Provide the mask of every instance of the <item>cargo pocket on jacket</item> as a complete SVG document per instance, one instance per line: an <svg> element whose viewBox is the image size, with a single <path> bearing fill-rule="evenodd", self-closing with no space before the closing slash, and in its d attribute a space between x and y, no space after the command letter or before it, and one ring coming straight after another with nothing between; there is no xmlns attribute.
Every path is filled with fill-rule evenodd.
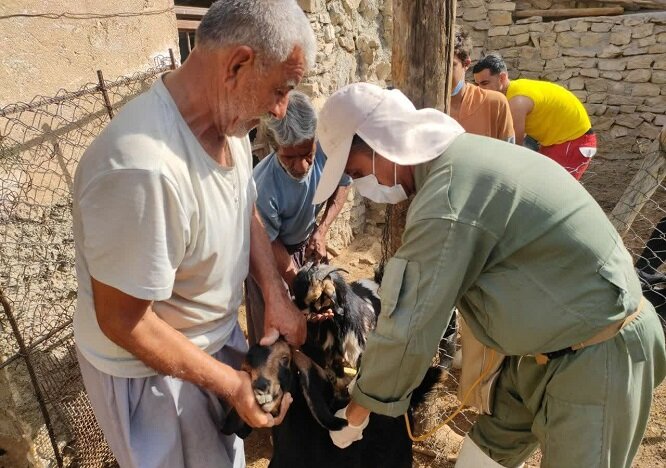
<svg viewBox="0 0 666 468"><path fill-rule="evenodd" d="M403 279L409 262L405 259L394 257L387 262L384 270L384 274L379 292L381 300L381 313L390 317L394 312L398 303L402 289Z"/></svg>

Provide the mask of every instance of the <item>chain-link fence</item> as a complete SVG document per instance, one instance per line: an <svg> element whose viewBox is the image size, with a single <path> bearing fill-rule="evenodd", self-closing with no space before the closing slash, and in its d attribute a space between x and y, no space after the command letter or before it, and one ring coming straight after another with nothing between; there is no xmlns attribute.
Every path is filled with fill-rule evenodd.
<svg viewBox="0 0 666 468"><path fill-rule="evenodd" d="M83 87L75 92L60 92L54 97L36 97L32 102L13 104L0 109L0 297L2 301L0 321L0 406L8 410L1 416L8 418L14 427L21 428L14 441L9 437L1 452L10 466L30 460L36 465L43 461L60 466L105 466L113 463L113 458L97 425L82 385L74 349L71 322L77 296L71 212L71 188L73 175L80 157L90 143L102 130L116 111L133 97L148 89L159 74L175 66L173 54L166 58L160 56L149 70L108 83L98 71L98 82ZM31 434L34 442L26 441L19 432Z"/></svg>

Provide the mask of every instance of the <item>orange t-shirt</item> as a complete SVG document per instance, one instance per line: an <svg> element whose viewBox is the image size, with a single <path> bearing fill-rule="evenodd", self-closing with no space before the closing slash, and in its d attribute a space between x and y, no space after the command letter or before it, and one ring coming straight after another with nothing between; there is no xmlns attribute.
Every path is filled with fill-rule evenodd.
<svg viewBox="0 0 666 468"><path fill-rule="evenodd" d="M482 89L475 85L467 83L465 87L459 112L451 116L469 133L494 138L505 141L514 141L515 135L511 113L508 101L503 94L495 91Z"/></svg>

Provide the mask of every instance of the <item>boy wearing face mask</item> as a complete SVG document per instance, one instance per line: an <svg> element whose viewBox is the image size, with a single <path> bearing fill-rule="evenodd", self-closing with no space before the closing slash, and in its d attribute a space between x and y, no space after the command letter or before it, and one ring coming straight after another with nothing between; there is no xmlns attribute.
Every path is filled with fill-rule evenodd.
<svg viewBox="0 0 666 468"><path fill-rule="evenodd" d="M293 91L289 93L289 101L285 117L281 119L270 119L265 122L267 130L277 149L261 161L252 171L257 189L257 209L266 230L279 271L286 285L290 288L299 268L309 259L320 261L326 259L326 236L329 228L341 210L346 200L351 180L348 176L343 175L333 193L324 202L313 206L314 193L321 177L326 157L314 138L318 119L316 113L308 97L301 92ZM264 322L263 318L264 304L261 292L251 275L246 282L246 299L249 343L254 344L260 340L264 332ZM321 221L318 225L316 218L321 209L325 209Z"/></svg>
<svg viewBox="0 0 666 468"><path fill-rule="evenodd" d="M452 72L452 87L450 115L469 133L485 136L514 143L515 137L512 116L507 98L501 93L494 91L482 89L476 85L465 83L465 74L471 64L470 56L472 47L470 37L460 26L456 26L454 52Z"/></svg>

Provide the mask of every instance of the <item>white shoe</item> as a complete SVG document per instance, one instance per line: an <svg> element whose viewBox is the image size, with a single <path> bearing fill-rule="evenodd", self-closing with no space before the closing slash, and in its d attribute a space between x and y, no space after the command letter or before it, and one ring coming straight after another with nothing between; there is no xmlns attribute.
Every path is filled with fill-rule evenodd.
<svg viewBox="0 0 666 468"><path fill-rule="evenodd" d="M471 438L467 435L465 437L454 468L505 468L487 455L473 442ZM524 468L524 463L516 467L517 468Z"/></svg>

